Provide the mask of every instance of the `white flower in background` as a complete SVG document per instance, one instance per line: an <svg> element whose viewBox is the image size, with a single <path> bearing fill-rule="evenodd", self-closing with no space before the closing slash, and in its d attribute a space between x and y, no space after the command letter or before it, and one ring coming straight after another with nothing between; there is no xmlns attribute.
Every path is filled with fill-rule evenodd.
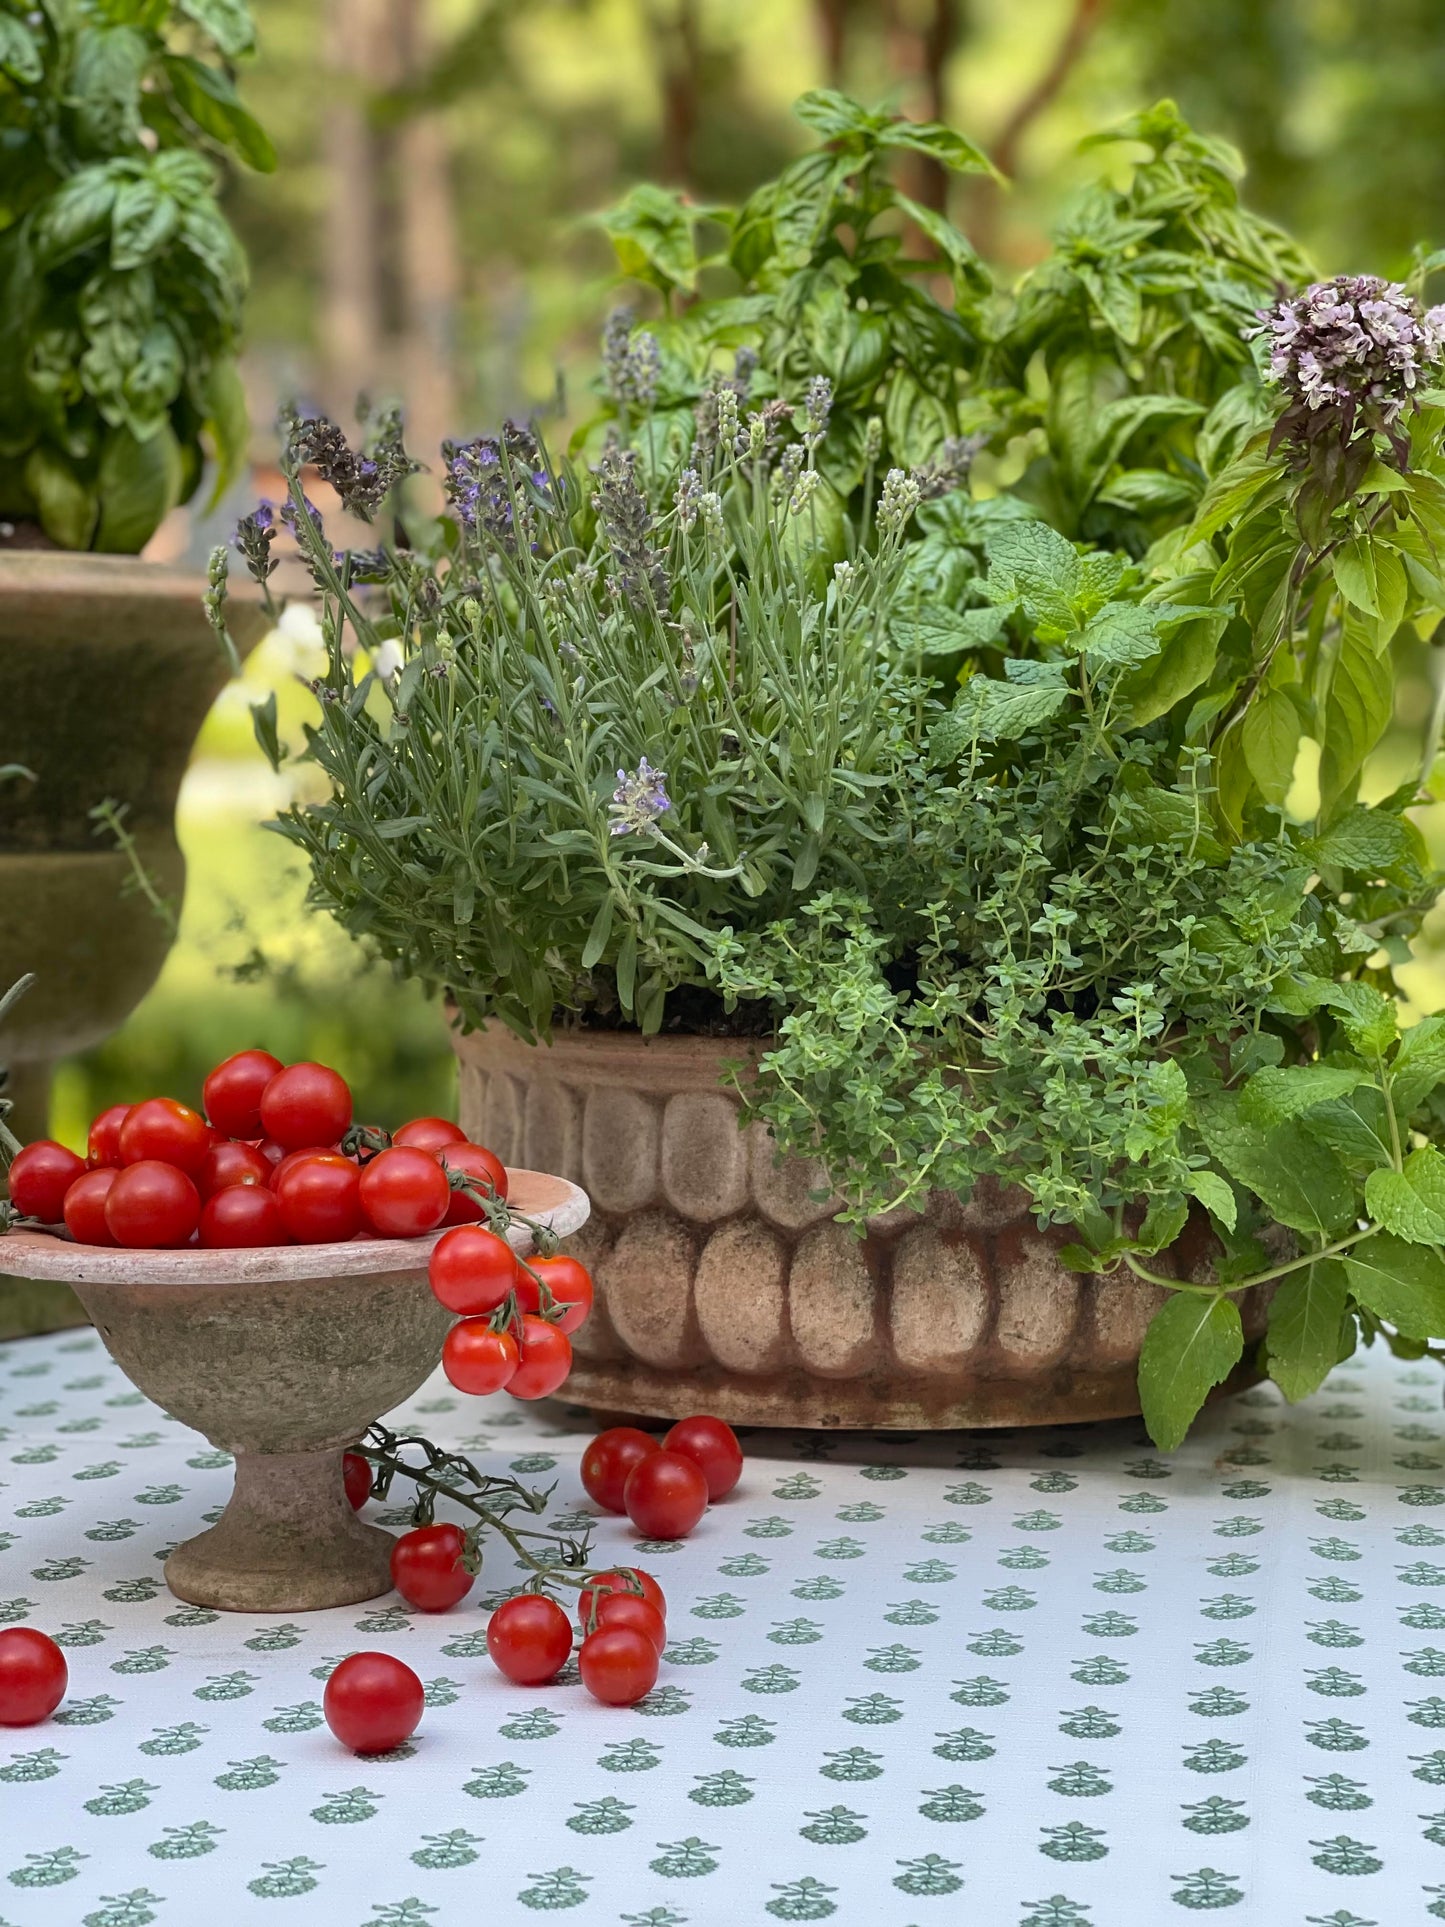
<svg viewBox="0 0 1445 1927"><path fill-rule="evenodd" d="M404 660L401 643L395 638L386 638L372 656L372 668L381 681L387 682L400 673Z"/></svg>

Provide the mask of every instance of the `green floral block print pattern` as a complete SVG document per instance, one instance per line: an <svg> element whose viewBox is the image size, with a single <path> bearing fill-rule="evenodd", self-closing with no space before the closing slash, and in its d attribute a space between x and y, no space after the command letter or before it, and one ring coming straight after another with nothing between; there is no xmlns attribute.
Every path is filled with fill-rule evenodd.
<svg viewBox="0 0 1445 1927"><path fill-rule="evenodd" d="M486 1661L485 1610L521 1577L496 1548L472 1597L444 1616L407 1612L393 1595L334 1612L264 1619L181 1605L164 1587L161 1560L226 1501L231 1460L134 1394L87 1331L0 1346L0 1625L36 1625L60 1639L72 1674L59 1715L36 1729L0 1729L0 1927L286 1927L470 1927L560 1915L587 1927L739 1927L815 1919L851 1927L1155 1927L1201 1913L1250 1927L1376 1927L1445 1918L1445 1427L1438 1372L1369 1352L1338 1367L1317 1396L1293 1410L1267 1385L1210 1407L1193 1438L1170 1459L1147 1447L1137 1423L967 1436L772 1435L750 1438L743 1486L665 1557L589 1504L576 1473L589 1422L426 1386L393 1420L556 1492L547 1515L592 1533L597 1565L636 1559L668 1590L670 1645L657 1687L637 1709L602 1709L572 1683L513 1688ZM321 1719L323 1683L343 1656L367 1646L398 1654L424 1679L428 1711L413 1743L365 1762L340 1750Z"/></svg>

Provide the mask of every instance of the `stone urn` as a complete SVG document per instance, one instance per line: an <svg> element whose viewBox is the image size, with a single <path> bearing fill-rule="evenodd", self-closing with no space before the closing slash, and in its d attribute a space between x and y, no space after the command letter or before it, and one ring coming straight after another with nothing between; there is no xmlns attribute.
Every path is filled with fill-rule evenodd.
<svg viewBox="0 0 1445 1927"><path fill-rule="evenodd" d="M97 834L88 812L107 798L127 806L125 822L143 862L164 893L178 901L185 873L173 821L178 792L198 730L230 672L202 613L203 578L129 557L48 550L0 552L0 766L17 765L32 773L0 784L0 887L7 910L0 922L0 989L32 971L37 979L0 1030L0 1063L7 1067L15 1133L25 1140L45 1133L53 1061L93 1046L119 1026L152 985L171 945L171 931L139 893L122 894L131 873L126 858ZM76 1319L75 1300L57 1285L22 1290L0 1279L0 1337ZM228 621L239 651L248 652L266 629L259 588L236 583Z"/></svg>
<svg viewBox="0 0 1445 1927"><path fill-rule="evenodd" d="M1145 1328L1164 1293L1131 1277L1085 1278L1064 1268L1057 1255L1068 1234L1037 1229L1022 1192L983 1182L967 1205L935 1191L921 1214L905 1208L871 1221L864 1239L836 1219L820 1168L800 1158L779 1159L763 1127L739 1128L739 1099L722 1084L723 1068L750 1050L736 1040L598 1032L559 1032L551 1046L528 1046L496 1024L465 1034L454 1024L463 1128L502 1157L558 1171L586 1187L593 1209L586 1229L567 1246L595 1272L595 1313L577 1336L567 1398L611 1413L675 1417L702 1410L745 1424L906 1430L1046 1424L1138 1414L1136 1367ZM1191 1224L1179 1244L1153 1261L1163 1274L1187 1276L1208 1261L1208 1229ZM1240 1301L1248 1335L1262 1331L1267 1299L1259 1290Z"/></svg>
<svg viewBox="0 0 1445 1927"><path fill-rule="evenodd" d="M234 1493L215 1526L178 1546L164 1564L168 1586L186 1602L229 1611L290 1613L355 1603L390 1591L391 1535L357 1518L344 1494L341 1457L371 1423L413 1393L436 1367L453 1316L433 1296L426 1278L427 1259L438 1236L240 1250L124 1250L80 1245L47 1233L11 1232L0 1243L5 1267L22 1277L62 1281L73 1286L113 1357L141 1392L235 1458ZM511 1171L511 1201L520 1212L565 1234L577 1231L589 1215L587 1198L574 1184L535 1171ZM518 1222L508 1238L522 1254L531 1248L531 1232Z"/></svg>

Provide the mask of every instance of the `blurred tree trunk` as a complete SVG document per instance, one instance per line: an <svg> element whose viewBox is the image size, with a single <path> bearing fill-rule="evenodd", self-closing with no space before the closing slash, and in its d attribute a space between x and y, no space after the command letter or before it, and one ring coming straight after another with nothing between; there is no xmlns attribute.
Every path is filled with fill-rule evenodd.
<svg viewBox="0 0 1445 1927"><path fill-rule="evenodd" d="M457 309L459 290L459 253L450 152L444 122L437 110L415 106L400 123L395 139L398 294L401 338L400 371L411 448L418 458L434 465L440 441L457 429ZM431 40L428 0L392 0L396 84L404 87L427 72Z"/></svg>
<svg viewBox="0 0 1445 1927"><path fill-rule="evenodd" d="M815 17L820 44L825 82L828 87L841 90L846 86L849 0L815 0Z"/></svg>
<svg viewBox="0 0 1445 1927"><path fill-rule="evenodd" d="M967 0L886 0L885 20L889 67L905 85L905 104L917 119L946 120L948 116L947 62L967 27ZM908 154L903 159L901 184L910 197L939 213L947 214L951 175L941 164L923 155ZM937 252L921 234L910 226L911 247L928 256Z"/></svg>
<svg viewBox="0 0 1445 1927"><path fill-rule="evenodd" d="M702 90L702 37L698 0L671 0L669 7L651 6L647 9L652 36L659 50L663 117L661 167L664 179L685 185L691 182L693 170L693 149L700 113Z"/></svg>
<svg viewBox="0 0 1445 1927"><path fill-rule="evenodd" d="M380 352L380 224L377 149L365 107L385 54L385 0L325 0L323 44L331 96L320 116L327 187L320 238L323 278L319 380L324 403L335 413L348 414L359 392L375 378Z"/></svg>

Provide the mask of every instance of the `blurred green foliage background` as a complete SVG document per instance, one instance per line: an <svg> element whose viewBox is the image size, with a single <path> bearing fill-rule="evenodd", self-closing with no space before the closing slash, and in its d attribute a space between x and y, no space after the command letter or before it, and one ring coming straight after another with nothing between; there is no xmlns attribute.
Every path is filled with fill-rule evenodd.
<svg viewBox="0 0 1445 1927"><path fill-rule="evenodd" d="M1168 93L1202 127L1233 139L1249 164L1248 198L1297 232L1323 271L1401 271L1414 241L1445 240L1445 10L1433 0L929 0L256 0L261 52L241 83L281 154L277 173L232 181L227 201L253 261L247 359L258 492L267 493L276 402L293 394L346 417L358 389L405 400L417 452L547 401L564 375L578 413L599 322L613 299L609 250L585 217L641 176L684 183L700 201L737 199L806 143L788 104L805 87L827 84L953 122L995 155L1013 184L922 182L1007 272L1038 258L1071 190L1097 162L1076 152L1084 134ZM181 829L190 871L179 939L157 985L124 1028L100 1048L60 1069L53 1127L73 1143L101 1105L160 1089L193 1101L210 1062L251 1042L336 1063L354 1081L360 1113L386 1123L453 1103L454 1079L439 1010L368 963L324 918L304 914L304 880L287 847L258 826L286 794L253 747L247 703L274 687L293 740L311 700L302 683L315 648L314 622L298 603L211 714L181 801ZM223 528L179 517L158 536L155 554L198 560ZM1431 699L1422 647L1401 679L1401 723L1418 731ZM1445 1000L1432 929L1410 991L1428 1009ZM1373 788L1383 793L1401 774L1387 742Z"/></svg>

